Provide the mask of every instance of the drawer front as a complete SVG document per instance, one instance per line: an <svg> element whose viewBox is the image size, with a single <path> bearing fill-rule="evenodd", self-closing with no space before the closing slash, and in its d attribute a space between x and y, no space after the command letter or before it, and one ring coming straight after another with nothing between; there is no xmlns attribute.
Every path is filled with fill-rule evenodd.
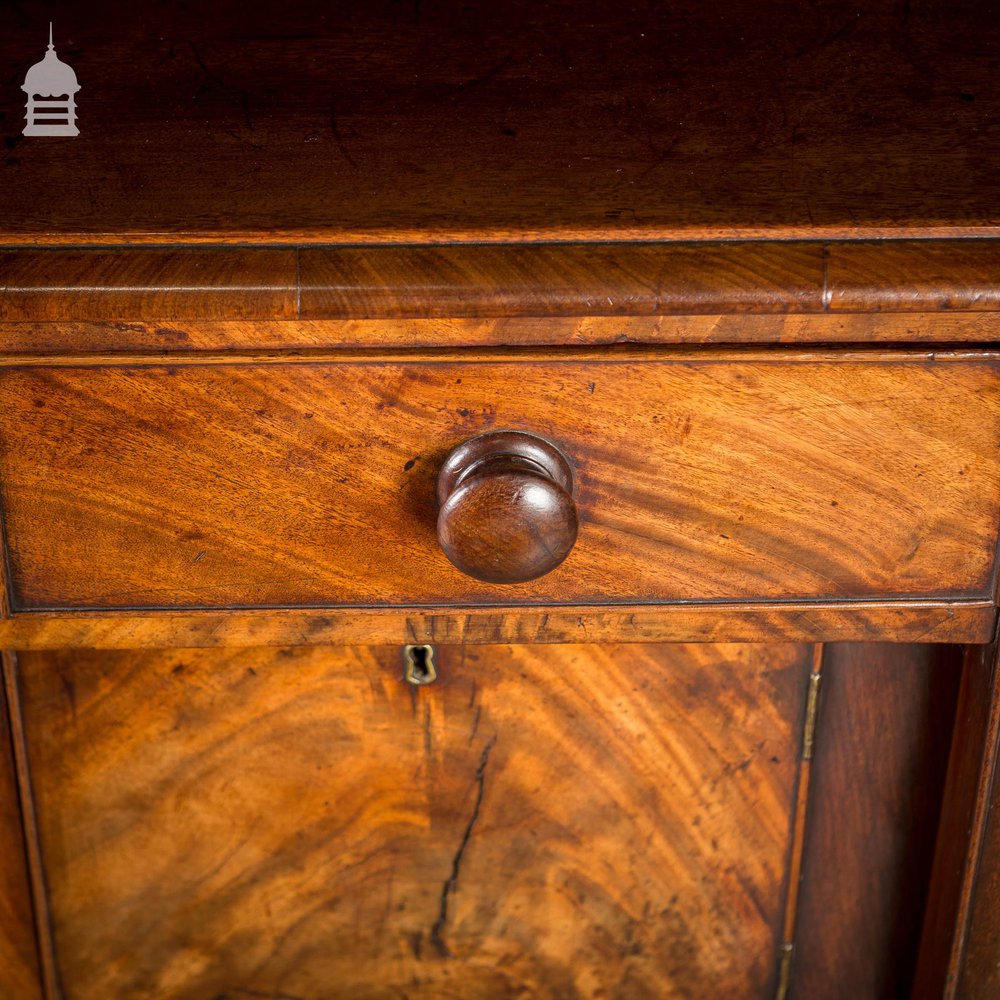
<svg viewBox="0 0 1000 1000"><path fill-rule="evenodd" d="M763 599L982 598L991 595L1000 493L1000 398L997 360L993 355L792 354L718 355L492 357L155 365L25 365L0 371L0 468L14 606L21 609L216 608L286 606L364 607L559 604L598 605ZM580 528L575 547L562 565L534 582L503 586L475 581L450 565L437 544L435 480L446 453L462 440L496 427L529 430L558 442L573 463Z"/></svg>
<svg viewBox="0 0 1000 1000"><path fill-rule="evenodd" d="M808 646L583 646L438 649L439 682L415 691L401 680L399 648L29 654L21 658L25 721L60 976L67 1000L272 996L381 1000L386 997L539 998L774 996L792 840L793 803L812 651Z"/></svg>

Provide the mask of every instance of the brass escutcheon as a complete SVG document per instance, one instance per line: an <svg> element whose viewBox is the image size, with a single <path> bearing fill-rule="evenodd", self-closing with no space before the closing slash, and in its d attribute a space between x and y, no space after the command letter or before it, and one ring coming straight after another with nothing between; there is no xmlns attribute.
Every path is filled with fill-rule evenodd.
<svg viewBox="0 0 1000 1000"><path fill-rule="evenodd" d="M434 646L425 644L421 645L410 644L403 647L404 677L408 683L418 686L426 685L434 682L437 678L437 672L434 660Z"/></svg>

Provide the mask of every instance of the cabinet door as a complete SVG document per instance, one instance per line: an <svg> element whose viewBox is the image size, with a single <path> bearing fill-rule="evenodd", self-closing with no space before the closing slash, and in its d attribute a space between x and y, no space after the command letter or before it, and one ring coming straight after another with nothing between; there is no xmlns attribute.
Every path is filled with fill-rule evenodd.
<svg viewBox="0 0 1000 1000"><path fill-rule="evenodd" d="M438 682L417 688L403 681L400 648L36 653L20 657L23 704L61 980L67 999L180 997L415 998L770 996L776 987L793 829L794 803L812 647L622 645L438 648Z"/></svg>

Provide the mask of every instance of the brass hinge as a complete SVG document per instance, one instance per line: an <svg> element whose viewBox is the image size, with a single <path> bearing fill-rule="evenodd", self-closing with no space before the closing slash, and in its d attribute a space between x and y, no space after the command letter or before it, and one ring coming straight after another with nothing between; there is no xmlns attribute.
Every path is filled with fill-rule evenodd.
<svg viewBox="0 0 1000 1000"><path fill-rule="evenodd" d="M790 982L790 978L794 949L794 945L790 943L786 943L781 946L779 969L778 987L775 996L775 1000L786 1000Z"/></svg>
<svg viewBox="0 0 1000 1000"><path fill-rule="evenodd" d="M793 844L792 861L790 866L788 907L785 920L784 939L779 950L778 983L775 996L776 1000L786 1000L790 987L794 950L794 931L798 888L801 877L802 846L812 760L815 748L822 666L822 645L817 645L814 649L813 670L809 675L801 749L800 783L793 825Z"/></svg>
<svg viewBox="0 0 1000 1000"><path fill-rule="evenodd" d="M810 675L807 697L806 712L803 735L802 750L802 760L808 761L812 759L814 750L821 678L820 672L815 672Z"/></svg>

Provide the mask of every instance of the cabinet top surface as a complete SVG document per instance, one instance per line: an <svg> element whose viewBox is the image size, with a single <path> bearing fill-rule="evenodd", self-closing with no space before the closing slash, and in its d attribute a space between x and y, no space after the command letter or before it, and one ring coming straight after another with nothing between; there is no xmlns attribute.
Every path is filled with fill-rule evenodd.
<svg viewBox="0 0 1000 1000"><path fill-rule="evenodd" d="M278 7L254 0L144 5L100 0L87 4L6 4L0 12L0 58L6 82L0 92L0 243L364 242L845 237L1000 235L1000 8L968 2L743 2L591 0L567 2L429 0L306 2ZM24 75L44 54L50 17L57 52L79 78L77 137L24 136Z"/></svg>

